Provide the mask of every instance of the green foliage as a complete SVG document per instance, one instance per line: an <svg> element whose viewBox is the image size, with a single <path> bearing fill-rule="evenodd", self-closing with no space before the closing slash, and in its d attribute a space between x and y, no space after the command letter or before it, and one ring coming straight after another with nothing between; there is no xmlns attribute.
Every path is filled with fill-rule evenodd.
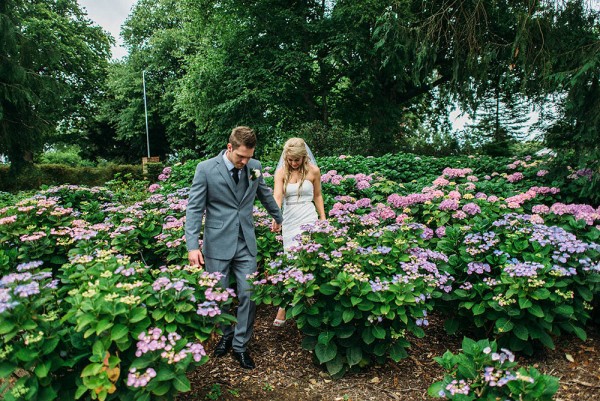
<svg viewBox="0 0 600 401"><path fill-rule="evenodd" d="M40 164L60 164L67 165L73 167L82 166L91 167L95 166L93 162L87 160L83 160L80 154L80 150L76 147L71 146L67 147L63 147L59 149L44 152L39 159Z"/></svg>
<svg viewBox="0 0 600 401"><path fill-rule="evenodd" d="M477 223L472 232L463 237L456 231L447 231L447 236L438 242L438 249L448 250L454 248L456 253L449 258L448 272L456 279L455 284L460 288L445 296L445 302L439 306L452 314L456 311L460 327L472 322L486 333L494 333L500 344L516 351L531 353L538 344L554 349L552 337L565 332L574 334L584 340L586 336L584 329L590 318L592 296L599 291L598 275L588 261L597 260L600 256L594 245L583 242L558 226L538 226L526 216L505 214L503 218L495 219L492 226L483 221ZM556 253L557 247L565 250L559 257ZM483 210L483 214L492 218L490 211ZM448 327L457 326L452 322L448 322Z"/></svg>
<svg viewBox="0 0 600 401"><path fill-rule="evenodd" d="M137 262L131 262L129 257L91 247L83 240L78 248L72 248L69 262L62 267L59 274L60 284L57 290L57 280L51 282L51 274L37 269L43 262L21 264L16 269L22 273L13 274L13 282L6 282L8 314L3 309L2 346L4 356L0 371L2 379L19 378L5 396L10 400L21 384L29 390L26 399L38 399L52 394L77 398L87 393L89 398L113 399L117 396L133 399L145 399L150 395L173 399L176 392L190 391L190 383L184 376L188 369L208 361L203 348L197 340L204 341L215 331L218 323L231 321L233 317L223 314L214 318L196 313L197 303L206 302L209 291L219 280L207 273L174 267L151 270ZM154 340L155 348L149 348L150 340ZM148 312L146 305L152 306L153 313ZM219 304L229 303L223 297Z"/></svg>
<svg viewBox="0 0 600 401"><path fill-rule="evenodd" d="M356 156L319 158L329 219L307 230L301 246L283 256L278 236L269 231L270 217L259 207L255 211L260 271L253 279L258 302L284 306L304 334L303 345L335 378L371 363L406 357L411 338L426 336L428 313L443 310L448 330L482 328L512 349L527 351L541 346L552 347L553 336L571 334L584 338L592 307L597 307L600 290L598 209L589 205L561 203L570 195L553 186L546 159L471 157L433 158L391 153L381 158ZM142 400L158 397L175 397L177 392L190 390L184 372L207 360L198 349L194 360L187 345L193 338L203 341L218 330L215 324L232 322L232 317L223 313L215 299L230 298L230 293L216 287L217 278L206 277L196 268L187 266L183 227L188 190L196 165L195 160L163 169L156 184L121 175L100 188L65 186L47 188L39 193L10 195L0 209L0 273L2 277L2 332L0 376L7 379L18 368L30 373L14 380L9 390L16 399L24 390L39 398L53 393L93 398ZM175 353L186 351L186 356L169 364L158 352L136 349L136 343L155 334L168 340ZM537 394L536 382L512 381L506 385L514 392ZM460 373L477 378L480 370L460 369ZM271 185L272 163L262 171ZM534 370L520 371L521 376L537 377ZM40 331L51 335L36 342ZM18 294L31 290L27 297Z"/></svg>
<svg viewBox="0 0 600 401"><path fill-rule="evenodd" d="M38 189L43 186L67 184L68 185L81 185L96 186L103 185L119 176L126 176L129 180L142 179L142 171L141 166L129 165L120 165L108 164L100 167L71 167L64 165L57 165L43 164L31 166L16 175L12 175L8 167L0 166L0 190L11 191Z"/></svg>
<svg viewBox="0 0 600 401"><path fill-rule="evenodd" d="M33 153L40 151L59 122L68 123L89 116L91 103L96 96L100 82L104 79L111 40L100 27L91 25L91 21L86 18L76 0L52 1L41 1L37 0L21 1L7 0L0 4L0 15L2 58L0 78L0 151L9 157L12 168L18 172L24 165L33 161Z"/></svg>
<svg viewBox="0 0 600 401"><path fill-rule="evenodd" d="M100 119L104 125L112 125L116 130L106 135L141 150L144 124L141 90L141 71L146 70L151 142L157 154L191 149L198 157L206 156L221 148L231 127L251 121L262 143L277 144L292 134L306 136L319 154L351 153L380 154L401 149L431 153L428 144L439 154L457 152L457 138L447 133L447 111L458 101L463 109L473 111L485 93L498 93L506 104L519 104L517 99L525 97L545 106L551 101L549 97L570 86L570 79L579 79L578 71L587 71L596 54L597 31L594 24L597 14L577 0L568 1L565 7L540 2L533 11L525 4L512 1L459 2L453 7L440 0L427 1L350 3L337 1L299 3L292 6L273 0L262 0L249 7L242 1L181 1L138 2L123 29L130 56L113 65ZM570 50L578 57L565 57L563 33L578 38ZM420 137L430 135L434 140L419 142ZM496 146L494 150L507 150L507 146Z"/></svg>
<svg viewBox="0 0 600 401"><path fill-rule="evenodd" d="M464 337L462 344L462 352L455 354L448 351L441 357L434 358L447 372L442 380L431 385L428 390L428 394L433 397L462 401L512 399L532 401L551 401L558 388L558 378L542 374L536 369L532 367L527 368L519 367L515 361L515 356L510 350L503 348L499 350L496 341L483 340L477 341Z"/></svg>
<svg viewBox="0 0 600 401"><path fill-rule="evenodd" d="M259 302L287 307L287 318L293 318L304 335L303 347L314 352L317 362L324 365L333 377L340 377L354 367L364 366L373 361L381 363L388 358L397 361L407 356L406 350L409 346L406 336L410 333L418 337L426 335L421 327L427 325L427 314L433 304L427 300L441 296L438 286L439 274L434 265L439 263L438 255L419 255L423 241L418 227L404 231L367 229L356 233L344 228L338 229L325 223L311 229L309 245L293 253L293 258L277 258L265 268L265 279L255 275L255 299ZM415 267L410 271L398 267L398 262ZM360 250L378 249L372 253ZM428 263L432 265L428 269L422 268Z"/></svg>

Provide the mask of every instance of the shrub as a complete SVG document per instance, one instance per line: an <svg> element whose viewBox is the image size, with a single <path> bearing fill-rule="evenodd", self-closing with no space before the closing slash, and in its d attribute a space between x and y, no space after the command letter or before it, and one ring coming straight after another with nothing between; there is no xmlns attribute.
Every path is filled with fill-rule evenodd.
<svg viewBox="0 0 600 401"><path fill-rule="evenodd" d="M448 273L455 278L455 290L444 296L444 301L440 306L449 314L457 314L459 318L448 320L446 326L451 333L459 327L471 323L488 333L493 332L501 344L517 351L532 352L538 342L549 348L554 348L552 337L563 332L572 333L582 339L586 338L584 327L590 316L594 294L600 290L600 268L596 262L600 254L600 245L584 242L560 227L544 225L531 216L508 213L488 226L480 222L468 233L447 229L445 237L438 242L438 250L455 250L449 260Z"/></svg>
<svg viewBox="0 0 600 401"><path fill-rule="evenodd" d="M551 401L558 388L558 379L552 376L542 374L534 368L517 368L514 355L510 350L503 348L499 350L496 342L487 340L476 341L464 337L462 344L462 353L454 354L448 351L441 357L434 358L447 372L442 380L431 385L427 391L430 396L452 400L463 401L485 400L489 401L502 400Z"/></svg>
<svg viewBox="0 0 600 401"><path fill-rule="evenodd" d="M84 241L71 251L69 262L62 267L57 279L52 279L51 272L39 269L42 262L29 262L17 266L17 272L1 278L0 314L3 323L0 329L3 358L0 364L0 378L5 380L2 390L6 400L27 399L53 399L57 397L76 399L86 394L88 399L126 399L145 400L156 397L172 401L178 392L191 390L185 372L208 361L202 344L216 331L216 324L232 322L233 317L221 313L221 307L231 302L232 293L215 288L220 277L186 266L174 266L151 269L111 250L101 250Z"/></svg>
<svg viewBox="0 0 600 401"><path fill-rule="evenodd" d="M345 228L335 228L324 221L310 227L305 244L293 250L291 255L275 259L266 269L264 278L255 275L253 283L257 302L287 307L287 316L294 319L304 336L303 347L314 352L317 362L325 365L331 376L340 377L350 368L366 365L373 361L383 362L388 357L397 361L407 356L406 348L410 346L406 338L409 332L418 337L426 335L422 327L427 326L427 313L433 308L430 299L439 297L448 278L436 269L436 264L445 259L445 255L425 250L420 227L402 229L396 225L370 229L353 235Z"/></svg>

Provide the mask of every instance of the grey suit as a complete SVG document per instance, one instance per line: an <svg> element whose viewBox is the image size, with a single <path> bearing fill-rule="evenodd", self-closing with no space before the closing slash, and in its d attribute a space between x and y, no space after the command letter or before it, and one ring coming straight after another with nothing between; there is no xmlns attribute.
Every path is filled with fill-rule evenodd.
<svg viewBox="0 0 600 401"><path fill-rule="evenodd" d="M230 273L235 276L237 283L237 292L239 303L235 330L231 327L224 328L224 337L234 335L233 344L234 351L241 352L246 350L246 346L251 337L255 313L255 303L250 300L251 290L245 276L256 271L256 260L257 248L254 228L253 211L254 199L258 198L272 217L281 225L282 219L281 212L262 176L252 180L251 172L255 170L261 171L261 163L254 159L250 159L245 168L241 171L239 183L236 185L223 159L224 150L217 156L198 164L190 191L186 214L185 234L188 251L199 249L199 235L202 230L202 219L205 212L203 247L206 271L219 272L225 275L221 283L225 288L228 284Z"/></svg>

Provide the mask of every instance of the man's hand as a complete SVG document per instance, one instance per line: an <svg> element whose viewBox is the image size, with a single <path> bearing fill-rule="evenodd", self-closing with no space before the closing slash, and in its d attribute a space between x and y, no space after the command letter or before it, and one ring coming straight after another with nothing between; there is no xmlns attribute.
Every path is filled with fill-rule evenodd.
<svg viewBox="0 0 600 401"><path fill-rule="evenodd" d="M201 251L199 249L197 250L193 250L188 252L188 258L190 265L195 266L204 266L204 259Z"/></svg>
<svg viewBox="0 0 600 401"><path fill-rule="evenodd" d="M278 224L274 218L272 221L271 232L277 232L281 231L281 224Z"/></svg>

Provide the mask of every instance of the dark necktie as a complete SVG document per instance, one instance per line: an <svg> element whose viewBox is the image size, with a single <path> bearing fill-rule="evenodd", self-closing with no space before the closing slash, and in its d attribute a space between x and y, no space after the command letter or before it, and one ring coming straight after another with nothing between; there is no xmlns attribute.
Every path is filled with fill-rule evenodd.
<svg viewBox="0 0 600 401"><path fill-rule="evenodd" d="M240 169L234 167L234 168L231 169L232 175L232 177L236 184L237 185L239 181L239 173Z"/></svg>

